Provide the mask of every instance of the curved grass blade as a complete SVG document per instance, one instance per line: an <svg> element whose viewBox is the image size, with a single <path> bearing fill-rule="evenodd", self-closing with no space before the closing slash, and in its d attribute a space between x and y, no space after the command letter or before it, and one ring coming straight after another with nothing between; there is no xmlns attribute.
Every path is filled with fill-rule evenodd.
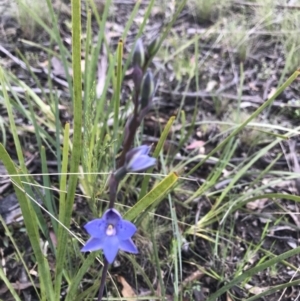
<svg viewBox="0 0 300 301"><path fill-rule="evenodd" d="M168 23L164 30L162 35L159 40L158 45L156 48L156 50L151 56L148 61L149 65L150 63L160 48L162 44L165 40L172 27L177 19L178 19L179 15L186 5L187 1L188 0L183 0L178 4L178 8L177 9L172 17L171 21ZM147 65L146 68L148 67Z"/></svg>
<svg viewBox="0 0 300 301"><path fill-rule="evenodd" d="M270 294L280 290L285 289L289 287L296 287L300 285L300 280L296 280L282 284L271 287L270 289L256 295L244 300L245 301L253 301Z"/></svg>
<svg viewBox="0 0 300 301"><path fill-rule="evenodd" d="M117 59L117 67L115 83L114 88L114 115L113 136L113 140L117 140L118 138L119 126L119 116L120 102L120 98L122 86L122 67L123 47L123 41L121 38L118 43L116 61ZM118 145L116 142L114 145L114 155L116 156L118 149Z"/></svg>
<svg viewBox="0 0 300 301"><path fill-rule="evenodd" d="M188 172L186 176L187 176L193 173L201 166L213 155L218 151L222 149L232 137L236 136L243 128L260 114L266 108L270 105L271 105L274 100L289 86L293 83L300 74L300 70L296 70L286 81L282 86L278 88L276 92L259 107L252 115L237 128L225 139L216 147L202 160L197 164Z"/></svg>
<svg viewBox="0 0 300 301"><path fill-rule="evenodd" d="M66 197L67 185L67 173L68 169L69 147L69 132L70 126L67 122L65 126L63 145L63 154L61 172L60 179L59 200L59 220L63 222L67 209ZM64 258L60 258L56 255L56 264L60 265L64 265L63 264L65 260ZM60 240L63 235L63 231L59 230L62 227L58 227L58 241L61 241ZM55 288L59 286L61 281L57 276L54 281Z"/></svg>
<svg viewBox="0 0 300 301"><path fill-rule="evenodd" d="M28 199L23 187L21 180L19 176L14 176L13 180L15 192L17 196L21 208L24 221L30 242L33 249L36 260L38 264L40 280L42 300L56 300L52 297L54 297L49 264L43 253L40 246L40 238L38 230L38 223L37 218L31 203ZM9 175L18 175L18 173L13 162L8 154L2 144L0 144L0 159L3 163L8 172Z"/></svg>
<svg viewBox="0 0 300 301"><path fill-rule="evenodd" d="M21 300L16 291L5 274L2 267L0 265L0 278L5 284L13 297L15 301L21 301Z"/></svg>
<svg viewBox="0 0 300 301"><path fill-rule="evenodd" d="M138 217L142 212L148 208L155 202L161 199L173 186L177 181L178 179L178 175L174 172L172 172L139 201L130 209L124 214L124 219L131 221Z"/></svg>
<svg viewBox="0 0 300 301"><path fill-rule="evenodd" d="M259 273L259 272L279 263L286 259L296 255L300 254L300 247L291 250L277 256L262 263L261 264L250 269L245 271L239 276L235 278L211 295L210 296L207 300L208 301L213 301L217 300L217 298L228 291L237 284L242 282L247 278Z"/></svg>
<svg viewBox="0 0 300 301"><path fill-rule="evenodd" d="M21 252L8 226L3 219L1 215L0 216L0 221L6 233L6 235L10 240L14 248L17 255L18 259L23 265L24 269L26 272L27 276L29 279L34 289L38 299L41 299L33 278L30 273L29 268L26 263L22 253ZM3 279L3 280L9 289L12 295L14 296L14 295L4 279L3 278L4 277L6 277L6 274L3 275L2 276L0 272L0 279ZM18 298L16 299L15 297L15 300L19 300ZM0 267L1 270L3 268L1 267ZM4 272L2 271L4 270L0 271L1 272Z"/></svg>
<svg viewBox="0 0 300 301"><path fill-rule="evenodd" d="M76 275L77 276L74 276L71 282L71 285L69 286L65 301L71 301L75 300L75 297L78 291L79 286L80 288L80 283L90 267L94 262L96 257L98 256L97 252L91 252L85 260L84 260L82 265L79 269Z"/></svg>

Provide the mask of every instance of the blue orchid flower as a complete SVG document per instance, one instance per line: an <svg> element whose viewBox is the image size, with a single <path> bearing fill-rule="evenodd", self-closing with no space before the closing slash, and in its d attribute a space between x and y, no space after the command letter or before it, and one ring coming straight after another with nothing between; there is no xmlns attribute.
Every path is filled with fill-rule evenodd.
<svg viewBox="0 0 300 301"><path fill-rule="evenodd" d="M149 153L151 149L151 147L146 145L142 145L142 146L131 149L126 155L125 160L125 165L127 172L139 172L147 169L154 166L156 163L156 159L148 156Z"/></svg>
<svg viewBox="0 0 300 301"><path fill-rule="evenodd" d="M117 254L119 249L126 252L137 254L138 251L131 238L136 231L136 226L132 223L126 220L123 220L119 212L115 209L111 208L112 209L108 209L100 219L95 219L87 223L84 227L91 236L91 238L87 241L85 245L81 250L81 252L96 251L102 249L105 257L108 262L111 263L113 262Z"/></svg>

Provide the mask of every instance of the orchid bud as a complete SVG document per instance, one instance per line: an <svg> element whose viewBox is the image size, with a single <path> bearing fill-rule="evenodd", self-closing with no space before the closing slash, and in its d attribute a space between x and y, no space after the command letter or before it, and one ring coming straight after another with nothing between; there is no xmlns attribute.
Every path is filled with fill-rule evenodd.
<svg viewBox="0 0 300 301"><path fill-rule="evenodd" d="M142 109L148 106L150 100L151 100L154 90L154 78L152 72L148 70L145 74L142 81L141 88L141 109Z"/></svg>
<svg viewBox="0 0 300 301"><path fill-rule="evenodd" d="M132 61L133 65L136 65L142 68L144 66L145 60L145 52L142 40L140 39L137 40L137 41L134 49Z"/></svg>
<svg viewBox="0 0 300 301"><path fill-rule="evenodd" d="M143 78L143 72L141 68L139 66L135 65L133 68L132 79L134 83L135 89L136 91L140 91L141 82Z"/></svg>
<svg viewBox="0 0 300 301"><path fill-rule="evenodd" d="M153 38L149 44L147 48L148 54L150 56L151 56L155 55L158 49L159 43L159 39L157 36Z"/></svg>

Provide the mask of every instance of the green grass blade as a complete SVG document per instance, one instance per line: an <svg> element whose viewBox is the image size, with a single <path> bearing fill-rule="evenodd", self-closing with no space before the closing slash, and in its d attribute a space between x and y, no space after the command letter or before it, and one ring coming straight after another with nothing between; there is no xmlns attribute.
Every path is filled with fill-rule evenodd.
<svg viewBox="0 0 300 301"><path fill-rule="evenodd" d="M154 228L152 232L151 230L151 238L153 250L153 260L154 260L157 271L159 286L160 284L160 294L162 298L162 300L166 300L165 295L165 288L163 279L162 274L163 274L161 268L161 262L158 253L158 248L154 233L155 233Z"/></svg>
<svg viewBox="0 0 300 301"><path fill-rule="evenodd" d="M233 178L226 188L224 190L218 199L218 204L221 203L224 198L228 195L230 190L232 189L234 185L242 176L245 172L253 166L255 162L256 162L262 157L261 152L266 153L276 145L281 140L277 139L265 147L262 151L258 152L257 155L255 155L253 159L237 172L237 173ZM222 221L227 217L228 212L223 216Z"/></svg>
<svg viewBox="0 0 300 301"><path fill-rule="evenodd" d="M53 290L50 272L50 268L46 259L41 249L40 244L40 237L38 231L38 223L37 218L33 209L32 205L28 199L23 187L21 180L19 176L14 176L13 180L15 192L19 201L23 216L25 225L38 265L40 278L42 300L53 300ZM5 167L10 175L18 175L18 174L13 162L8 154L2 144L0 144L0 157Z"/></svg>
<svg viewBox="0 0 300 301"><path fill-rule="evenodd" d="M113 139L115 142L118 138L119 130L119 115L120 103L120 99L122 84L122 67L123 47L123 41L119 40L118 44L117 53L117 68L116 79L116 83L114 91L114 118L113 135ZM116 155L118 150L118 143L114 143L114 155Z"/></svg>
<svg viewBox="0 0 300 301"><path fill-rule="evenodd" d="M55 142L56 142L55 146L56 154L57 165L58 163L57 169L58 173L61 173L61 141L60 143L61 133L63 128L60 122L60 120L59 113L60 115L59 106L59 100L56 94L54 97L54 101L55 110L54 108L55 114L55 125L56 137Z"/></svg>
<svg viewBox="0 0 300 301"><path fill-rule="evenodd" d="M27 275L34 289L38 299L41 299L39 292L36 286L35 287L35 282L33 278L30 273L28 266L27 268L27 264L25 261L23 254L20 250L17 244L9 227L5 222L1 215L0 216L0 221L2 225L6 235L10 240L13 246L14 247L18 257L18 260L23 263L22 264ZM0 274L0 279L3 279L1 275Z"/></svg>
<svg viewBox="0 0 300 301"><path fill-rule="evenodd" d="M60 221L64 220L64 217L66 213L67 208L66 202L67 180L68 165L69 153L69 133L70 127L69 123L66 123L64 133L62 157L62 162L60 179L59 196L59 219ZM54 286L57 287L60 285L60 278L56 277L54 281ZM57 262L61 261L57 264L62 265L65 260L65 258L60 258L56 257ZM63 232L59 230L57 235L59 240L62 235L63 237Z"/></svg>
<svg viewBox="0 0 300 301"><path fill-rule="evenodd" d="M81 4L80 0L72 0L72 58L73 80L73 94L74 122L73 120L74 127L73 144L70 162L70 173L68 185L65 212L64 216L60 215L60 221L67 227L69 227L70 223L78 177L77 173L80 161L81 154L82 128L82 92L81 69ZM59 226L58 231L58 242L55 281L55 291L56 301L60 298L61 283L65 258L67 247L68 232L63 228Z"/></svg>
<svg viewBox="0 0 300 301"><path fill-rule="evenodd" d="M23 172L26 172L26 167L24 158L21 145L20 142L17 132L17 130L13 113L12 108L6 88L6 84L2 67L0 65L0 82L3 89L3 93L5 105L8 113L10 126L14 141L19 161L19 163Z"/></svg>
<svg viewBox="0 0 300 301"><path fill-rule="evenodd" d="M0 266L0 279L3 281L10 292L15 301L21 301L21 300L16 291L13 287L11 283L5 274L3 270L2 266Z"/></svg>
<svg viewBox="0 0 300 301"><path fill-rule="evenodd" d="M221 157L213 171L209 175L206 181L186 200L183 202L186 204L190 204L196 197L200 196L210 189L213 185L214 186L217 181L228 164L233 154L237 147L238 143L236 140L234 145L233 143L233 139L228 142L224 149L224 154L225 158Z"/></svg>
<svg viewBox="0 0 300 301"><path fill-rule="evenodd" d="M61 36L60 31L58 17L55 13L53 8L52 1L50 0L46 0L48 5L49 10L52 21L52 28L51 32L53 32L56 43L57 42L62 60L61 60L63 65L66 78L70 92L72 89L72 84L71 77L69 73L68 64L68 60L67 60L70 55L69 51L66 48L63 43L63 40Z"/></svg>
<svg viewBox="0 0 300 301"><path fill-rule="evenodd" d="M210 296L207 300L208 301L213 301L217 300L217 298L228 291L234 286L239 283L240 283L245 279L254 275L270 267L271 266L275 265L286 259L296 255L300 254L300 247L291 250L277 256L262 263L261 264L243 272L241 275L235 278L211 295Z"/></svg>
<svg viewBox="0 0 300 301"><path fill-rule="evenodd" d="M246 199L240 202L238 202L231 207L233 208L230 208L230 213L233 211L238 209L246 205L247 203L252 202L256 200L265 198L268 199L284 199L294 201L298 203L300 203L300 196L292 195L293 194L274 193L267 193L265 194L260 194Z"/></svg>
<svg viewBox="0 0 300 301"><path fill-rule="evenodd" d="M64 135L63 152L62 168L61 171L62 173L60 179L60 197L59 216L60 221L65 216L66 208L66 200L67 180L68 163L69 153L69 135L70 125L67 123L65 127Z"/></svg>
<svg viewBox="0 0 300 301"><path fill-rule="evenodd" d="M260 114L266 108L270 105L271 105L274 100L289 86L293 83L300 74L300 71L297 70L291 75L281 87L279 87L277 91L263 104L246 120L237 128L225 139L215 148L201 161L192 168L187 174L187 176L193 173L203 164L213 155L218 151L222 149L227 142L233 137L237 135L243 128Z"/></svg>
<svg viewBox="0 0 300 301"><path fill-rule="evenodd" d="M187 1L188 0L183 0L183 1L179 3L178 7L171 20L166 27L158 43L157 50L151 56L148 61L150 63L160 48L162 44L166 39L167 36L175 22L178 18L179 15L186 5ZM146 68L148 67L147 65Z"/></svg>
<svg viewBox="0 0 300 301"><path fill-rule="evenodd" d="M253 301L270 294L285 289L289 287L299 287L300 283L300 280L295 280L283 284L277 285L276 285L265 291L261 293L255 295L251 297L244 300L245 301Z"/></svg>
<svg viewBox="0 0 300 301"><path fill-rule="evenodd" d="M82 266L81 266L76 275L71 282L71 284L69 287L68 292L66 296L66 301L71 301L75 300L75 297L78 291L79 286L80 288L80 283L90 267L95 261L96 256L98 255L97 252L91 252L83 262Z"/></svg>
<svg viewBox="0 0 300 301"><path fill-rule="evenodd" d="M45 147L42 146L41 149L41 157L42 169L43 177L42 175L43 181L43 186L46 187L51 187L49 176L49 173L47 163ZM47 189L45 191L45 195L44 202L45 200L45 205L47 209L52 215L56 216L57 214L54 202L52 197L51 190ZM51 219L53 228L54 228L55 233L57 233L57 223L55 220Z"/></svg>
<svg viewBox="0 0 300 301"><path fill-rule="evenodd" d="M131 221L135 219L137 217L152 204L163 197L173 186L177 181L178 179L178 175L174 172L172 172L139 201L131 208L124 214L124 219L130 220Z"/></svg>
<svg viewBox="0 0 300 301"><path fill-rule="evenodd" d="M100 54L102 44L106 47L106 52L108 52L108 46L105 39L105 32L106 24L112 0L106 0L104 10L101 16L101 21L98 12L96 8L93 0L88 0L90 5L92 9L93 14L95 15L100 29L98 33L96 46L91 48L91 62L85 66L85 72L87 79L85 83L85 102L91 91L92 85L94 85L95 79L95 75L98 67L99 57L106 54ZM86 43L92 44L91 39L89 42L89 35L87 32L87 39ZM107 91L107 86L103 91L102 95L106 95L105 91ZM86 50L88 49L88 45L86 45ZM98 122L96 118L95 122ZM87 24L89 30L89 23L88 25ZM92 35L90 38L92 39ZM86 54L87 56L87 51Z"/></svg>

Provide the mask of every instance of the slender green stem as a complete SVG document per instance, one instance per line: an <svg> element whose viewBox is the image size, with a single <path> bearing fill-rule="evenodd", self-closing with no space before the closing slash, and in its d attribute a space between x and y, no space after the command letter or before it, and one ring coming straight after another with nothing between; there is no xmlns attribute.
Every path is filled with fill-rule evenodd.
<svg viewBox="0 0 300 301"><path fill-rule="evenodd" d="M104 265L102 271L102 275L100 283L99 294L98 292L98 297L97 301L101 301L103 296L106 279L106 277L108 270L109 264L105 258L104 262Z"/></svg>

